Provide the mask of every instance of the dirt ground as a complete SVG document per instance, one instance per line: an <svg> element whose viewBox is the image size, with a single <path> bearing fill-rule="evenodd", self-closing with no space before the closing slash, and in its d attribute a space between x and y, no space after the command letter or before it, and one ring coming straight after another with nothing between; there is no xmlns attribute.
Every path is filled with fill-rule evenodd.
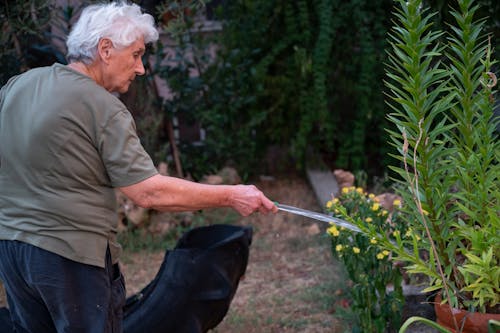
<svg viewBox="0 0 500 333"><path fill-rule="evenodd" d="M243 332L250 333L293 332L330 332L334 333L346 331L345 323L333 315L337 305L345 301L340 294L344 282L340 267L332 260L328 240L324 232L326 226L309 219L281 212L268 216L257 214L241 219L238 223L242 225L251 225L254 230L249 262L245 278L241 281L228 313L223 322L212 331L216 333ZM259 182L255 184L271 198L279 202L317 211L321 210L313 192L306 180L296 177L283 177ZM141 290L155 275L163 259L164 252L130 255L122 266L126 278L128 294L133 294Z"/></svg>
<svg viewBox="0 0 500 333"><path fill-rule="evenodd" d="M335 308L345 300L340 293L344 282L340 268L332 259L328 240L324 231L326 226L309 219L282 212L268 216L257 214L238 220L238 224L251 226L255 229L245 278L241 281L228 313L220 325L214 329L213 333L243 332L248 333L299 332L313 333L318 332L344 332L348 330L346 324L334 316ZM295 176L287 176L258 181L256 185L269 197L279 202L317 211L321 210L313 192L306 180ZM121 266L126 278L128 296L137 293L154 278L164 257L164 251L128 254ZM0 287L0 306L5 305L5 296Z"/></svg>

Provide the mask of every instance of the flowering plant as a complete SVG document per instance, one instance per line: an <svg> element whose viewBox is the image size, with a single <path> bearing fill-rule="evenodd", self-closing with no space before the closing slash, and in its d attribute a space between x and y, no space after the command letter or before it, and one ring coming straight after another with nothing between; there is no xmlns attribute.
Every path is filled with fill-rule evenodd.
<svg viewBox="0 0 500 333"><path fill-rule="evenodd" d="M332 225L326 231L331 238L333 255L342 262L353 285L349 292L352 300L351 308L357 319L355 326L364 332L384 332L390 327L398 327L401 316L401 311L404 300L401 287L402 277L401 271L391 260L391 251L380 246L376 238L368 236L362 233L356 233L346 229ZM341 195L327 202L326 209L336 217L349 220L366 229L369 226L378 230L385 229L386 237L395 239L400 235L408 234L405 224L400 220L400 201L395 199L393 211L389 212L381 206L374 194L366 194L362 188L346 187L341 190ZM395 289L391 292L387 292L387 286L392 284Z"/></svg>
<svg viewBox="0 0 500 333"><path fill-rule="evenodd" d="M498 121L493 112L496 77L492 70L493 62L490 42L482 33L485 20L477 20L474 16L480 6L473 0L458 0L456 7L449 12L456 22L450 24L450 33L446 35L443 31L432 29L432 16L421 0L398 1L399 7L396 11L396 25L389 36L390 48L386 82L392 113L387 117L396 126L390 133L396 163L392 168L396 173L401 195L405 203L406 222L412 230L408 239L397 237L395 242L379 239L401 260L408 264L409 272L423 274L429 278L427 291L441 292L444 300L453 307L481 312L500 313L500 162L500 142L496 128ZM427 254L427 260L422 260L422 252ZM458 322L453 324L458 331Z"/></svg>

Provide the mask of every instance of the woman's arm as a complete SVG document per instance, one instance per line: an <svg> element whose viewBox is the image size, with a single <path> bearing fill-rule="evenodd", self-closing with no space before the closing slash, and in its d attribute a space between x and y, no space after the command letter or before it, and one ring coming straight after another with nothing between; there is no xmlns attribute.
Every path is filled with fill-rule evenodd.
<svg viewBox="0 0 500 333"><path fill-rule="evenodd" d="M156 175L138 183L124 187L119 188L123 193L139 206L164 211L188 211L197 210L205 208L226 207L230 207L234 209L243 216L247 216L256 211L266 214L270 212L277 213L277 208L274 203L270 200L258 189L252 185L211 185L198 183L173 177Z"/></svg>

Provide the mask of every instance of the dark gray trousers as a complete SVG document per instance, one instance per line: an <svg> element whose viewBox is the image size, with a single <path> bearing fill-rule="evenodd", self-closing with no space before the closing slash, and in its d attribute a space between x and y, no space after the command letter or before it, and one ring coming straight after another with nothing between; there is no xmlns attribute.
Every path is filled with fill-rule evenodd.
<svg viewBox="0 0 500 333"><path fill-rule="evenodd" d="M108 250L105 269L94 266L78 263L34 246L21 242L0 240L0 279L4 284L13 324L16 332L23 333L122 333L123 309L126 295L124 281L117 265L112 265Z"/></svg>

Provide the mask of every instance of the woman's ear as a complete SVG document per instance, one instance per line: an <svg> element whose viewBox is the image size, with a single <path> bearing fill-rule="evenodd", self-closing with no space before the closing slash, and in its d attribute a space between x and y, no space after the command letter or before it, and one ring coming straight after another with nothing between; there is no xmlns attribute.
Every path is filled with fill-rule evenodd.
<svg viewBox="0 0 500 333"><path fill-rule="evenodd" d="M112 53L113 48L113 44L111 40L108 38L104 38L100 39L97 47L97 51L101 59L107 64L109 60Z"/></svg>

